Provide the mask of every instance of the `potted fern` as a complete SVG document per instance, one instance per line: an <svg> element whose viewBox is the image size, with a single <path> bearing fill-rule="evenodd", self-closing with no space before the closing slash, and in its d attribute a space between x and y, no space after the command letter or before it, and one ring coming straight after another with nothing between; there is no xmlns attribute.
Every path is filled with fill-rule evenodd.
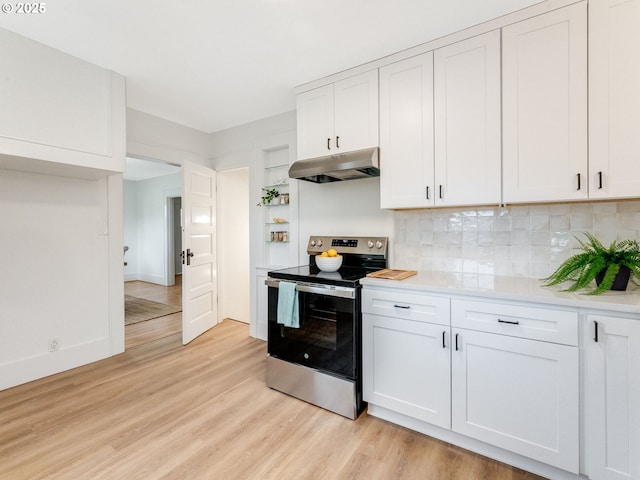
<svg viewBox="0 0 640 480"><path fill-rule="evenodd" d="M563 291L573 292L589 286L592 281L596 279L596 288L586 293L593 296L609 290L626 290L628 282L631 277L640 278L640 244L635 240L614 241L608 248L592 235L585 232L586 241L578 240L582 252L571 257L561 264L559 268L548 277L543 279L546 287L568 282L574 283Z"/></svg>

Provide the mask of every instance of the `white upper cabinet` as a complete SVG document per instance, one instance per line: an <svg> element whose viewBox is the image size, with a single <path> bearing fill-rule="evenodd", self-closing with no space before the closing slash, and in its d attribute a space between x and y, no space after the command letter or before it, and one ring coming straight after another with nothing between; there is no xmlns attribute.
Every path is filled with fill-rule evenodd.
<svg viewBox="0 0 640 480"><path fill-rule="evenodd" d="M337 82L298 94L296 98L297 110L297 131L298 159L305 159L346 152L378 146L378 70L373 70Z"/></svg>
<svg viewBox="0 0 640 480"><path fill-rule="evenodd" d="M34 165L33 160L46 169L51 162L79 167L87 167L98 170L121 172L125 170L125 118L126 114L124 77L6 30L0 29L0 70L2 74L0 93L0 164L8 168L20 169L22 165Z"/></svg>
<svg viewBox="0 0 640 480"><path fill-rule="evenodd" d="M589 0L589 152L590 180L589 185L591 198L613 198L636 197L640 195L640 99L640 34L640 0Z"/></svg>
<svg viewBox="0 0 640 480"><path fill-rule="evenodd" d="M540 15L503 28L503 199L504 203L587 199L588 189L587 162L587 8L584 2Z"/></svg>
<svg viewBox="0 0 640 480"><path fill-rule="evenodd" d="M422 207L485 204L499 204L501 199L500 48L500 31L494 31L380 68L380 107L381 207L386 208L417 208Z"/></svg>
<svg viewBox="0 0 640 480"><path fill-rule="evenodd" d="M296 98L297 110L297 139L298 159L319 157L330 153L334 127L333 116L334 91L332 84L299 94Z"/></svg>
<svg viewBox="0 0 640 480"><path fill-rule="evenodd" d="M499 204L501 200L501 86L500 30L468 39L434 51L435 129L435 205L440 206L484 204Z"/></svg>
<svg viewBox="0 0 640 480"><path fill-rule="evenodd" d="M430 52L380 68L380 170L381 208L413 208L434 206L434 139L433 116L433 53Z"/></svg>
<svg viewBox="0 0 640 480"><path fill-rule="evenodd" d="M335 149L337 153L342 153L367 148L379 146L379 102L378 69L334 83L334 93Z"/></svg>

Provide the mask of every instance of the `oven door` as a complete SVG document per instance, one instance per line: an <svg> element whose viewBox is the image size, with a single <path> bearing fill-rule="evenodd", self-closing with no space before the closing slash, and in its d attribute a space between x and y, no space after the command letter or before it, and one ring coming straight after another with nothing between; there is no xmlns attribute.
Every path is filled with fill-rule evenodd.
<svg viewBox="0 0 640 480"><path fill-rule="evenodd" d="M269 278L266 283L268 287L268 352L272 357L356 380L359 362L356 357L361 339L360 328L360 288L334 287L320 285L298 284L296 288L298 296L299 314L299 328L291 328L277 323L278 286L280 281Z"/></svg>

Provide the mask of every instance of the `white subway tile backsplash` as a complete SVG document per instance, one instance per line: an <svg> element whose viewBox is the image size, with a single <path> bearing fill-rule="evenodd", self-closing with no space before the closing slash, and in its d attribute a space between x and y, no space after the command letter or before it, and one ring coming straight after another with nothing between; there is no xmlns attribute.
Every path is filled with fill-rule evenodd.
<svg viewBox="0 0 640 480"><path fill-rule="evenodd" d="M583 232L592 233L607 246L614 240L639 239L640 231L640 201L589 203L501 207L474 209L449 209L415 210L394 212L393 267L398 268L451 271L466 274L491 274L521 276L540 278L550 275L566 258L575 253L578 245L576 237L583 239Z"/></svg>

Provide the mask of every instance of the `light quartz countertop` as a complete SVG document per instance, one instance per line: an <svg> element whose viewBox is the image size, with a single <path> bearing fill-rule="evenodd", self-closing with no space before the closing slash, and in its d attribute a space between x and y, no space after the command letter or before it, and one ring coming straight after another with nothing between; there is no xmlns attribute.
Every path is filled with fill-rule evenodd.
<svg viewBox="0 0 640 480"><path fill-rule="evenodd" d="M630 282L626 291L622 292L609 291L597 296L576 293L562 292L562 287L544 287L542 281L536 278L514 277L479 274L471 274L434 271L419 271L418 274L402 280L394 280L367 278L360 279L364 287L376 287L418 291L426 293L467 296L485 300L506 300L522 302L531 302L568 307L613 311L623 313L640 314L640 288Z"/></svg>

